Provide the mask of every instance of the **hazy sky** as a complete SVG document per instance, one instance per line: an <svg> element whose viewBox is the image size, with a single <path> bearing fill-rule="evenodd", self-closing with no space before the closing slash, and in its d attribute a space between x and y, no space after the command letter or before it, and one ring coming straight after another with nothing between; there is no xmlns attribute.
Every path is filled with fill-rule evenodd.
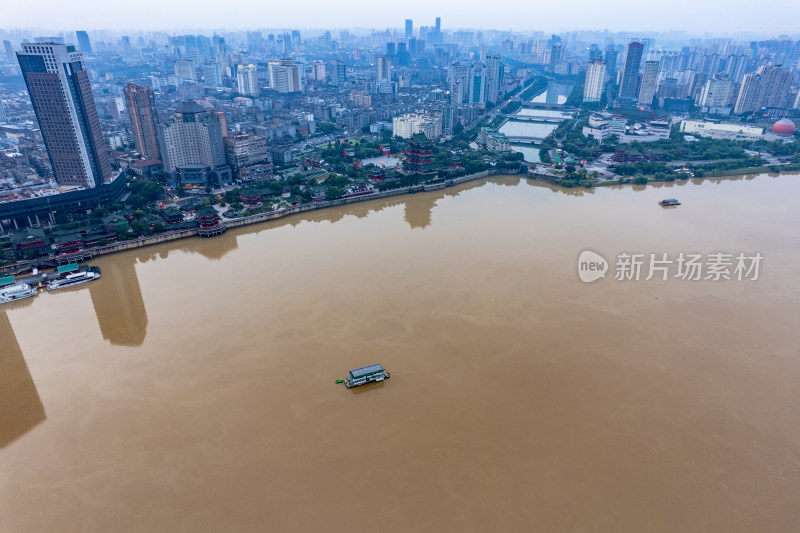
<svg viewBox="0 0 800 533"><path fill-rule="evenodd" d="M186 28L233 29L262 28L374 28L401 27L405 18L413 18L415 26L432 25L435 17L440 15L444 29L483 28L523 30L560 31L575 29L608 29L612 31L657 31L684 30L691 33L748 31L795 35L800 34L800 0L670 0L656 1L592 0L401 0L370 1L366 0L192 0L38 0L32 3L17 3L4 9L0 28L28 27L54 30L105 29L177 30Z"/></svg>

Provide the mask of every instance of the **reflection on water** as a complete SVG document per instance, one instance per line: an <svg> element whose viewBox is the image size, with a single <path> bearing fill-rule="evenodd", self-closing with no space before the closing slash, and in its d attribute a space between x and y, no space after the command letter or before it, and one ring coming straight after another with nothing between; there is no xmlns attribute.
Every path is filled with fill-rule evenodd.
<svg viewBox="0 0 800 533"><path fill-rule="evenodd" d="M6 446L35 427L46 419L45 411L15 335L5 311L0 311L0 449Z"/></svg>
<svg viewBox="0 0 800 533"><path fill-rule="evenodd" d="M111 260L103 265L101 278L89 284L90 295L97 319L103 338L113 345L136 347L143 343L147 332L148 317L135 267L133 255L125 254Z"/></svg>

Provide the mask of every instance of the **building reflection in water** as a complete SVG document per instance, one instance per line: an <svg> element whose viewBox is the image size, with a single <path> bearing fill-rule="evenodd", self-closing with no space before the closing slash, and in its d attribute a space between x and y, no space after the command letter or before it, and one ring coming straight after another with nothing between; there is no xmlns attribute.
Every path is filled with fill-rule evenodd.
<svg viewBox="0 0 800 533"><path fill-rule="evenodd" d="M31 430L46 419L45 411L15 335L5 311L0 311L0 450L15 440Z"/></svg>
<svg viewBox="0 0 800 533"><path fill-rule="evenodd" d="M148 319L133 259L126 256L123 261L110 262L102 267L102 275L99 280L90 284L90 295L103 338L113 345L138 347L145 341Z"/></svg>

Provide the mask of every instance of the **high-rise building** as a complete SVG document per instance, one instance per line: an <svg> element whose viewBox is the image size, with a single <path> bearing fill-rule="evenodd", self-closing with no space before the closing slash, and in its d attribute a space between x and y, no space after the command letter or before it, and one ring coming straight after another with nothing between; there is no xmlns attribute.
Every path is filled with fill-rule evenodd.
<svg viewBox="0 0 800 533"><path fill-rule="evenodd" d="M176 76L184 80L195 81L195 67L193 61L185 60L176 60L174 64L174 72Z"/></svg>
<svg viewBox="0 0 800 533"><path fill-rule="evenodd" d="M222 68L219 62L215 61L208 61L204 63L202 68L205 87L215 88L223 86L222 75Z"/></svg>
<svg viewBox="0 0 800 533"><path fill-rule="evenodd" d="M558 66L563 62L564 52L563 46L560 42L556 42L551 46L550 64L549 64L551 72L555 72Z"/></svg>
<svg viewBox="0 0 800 533"><path fill-rule="evenodd" d="M271 88L279 92L283 93L302 92L303 88L302 81L302 73L300 65L295 65L291 59L283 59L277 63L273 62L269 63L270 84Z"/></svg>
<svg viewBox="0 0 800 533"><path fill-rule="evenodd" d="M344 62L340 60L335 60L331 65L331 84L335 86L345 85L344 84L346 80L346 66Z"/></svg>
<svg viewBox="0 0 800 533"><path fill-rule="evenodd" d="M622 76L619 91L619 97L633 99L637 98L639 85L639 69L642 57L643 44L637 42L633 42L628 45L626 52Z"/></svg>
<svg viewBox="0 0 800 533"><path fill-rule="evenodd" d="M74 46L54 43L24 43L17 56L41 131L56 181L62 185L73 185L94 188L111 179L112 172L103 135L82 54Z"/></svg>
<svg viewBox="0 0 800 533"><path fill-rule="evenodd" d="M469 81L469 98L468 103L473 104L477 104L482 107L486 102L487 70L485 65L481 63L471 65Z"/></svg>
<svg viewBox="0 0 800 533"><path fill-rule="evenodd" d="M485 59L487 75L486 84L486 101L497 104L501 98L500 91L504 77L504 65L501 60L501 55L494 53L487 53Z"/></svg>
<svg viewBox="0 0 800 533"><path fill-rule="evenodd" d="M469 91L469 87L468 83L470 75L470 65L456 61L448 66L448 75L447 73L449 87L450 99L452 104L461 104L468 102Z"/></svg>
<svg viewBox="0 0 800 533"><path fill-rule="evenodd" d="M315 80L320 81L324 81L326 78L326 70L324 62L320 60L315 60L312 64L312 74Z"/></svg>
<svg viewBox="0 0 800 533"><path fill-rule="evenodd" d="M2 100L0 100L0 124L3 124L8 122L8 118L5 106Z"/></svg>
<svg viewBox="0 0 800 533"><path fill-rule="evenodd" d="M8 62L14 64L16 56L15 55L12 44L9 40L3 40L3 43L6 56Z"/></svg>
<svg viewBox="0 0 800 533"><path fill-rule="evenodd" d="M160 149L165 172L170 173L174 181L190 186L204 187L212 182L220 187L233 181L230 168L226 163L224 148L224 135L218 114L207 110L195 102L189 101L181 104L176 108L174 116L158 126Z"/></svg>
<svg viewBox="0 0 800 533"><path fill-rule="evenodd" d="M387 57L383 56L379 56L375 58L376 72L376 83L379 83L383 81L391 81L391 59Z"/></svg>
<svg viewBox="0 0 800 533"><path fill-rule="evenodd" d="M745 74L734 108L735 114L752 112L771 107L782 108L788 108L790 104L790 91L792 80L792 72L779 66L763 65L754 73Z"/></svg>
<svg viewBox="0 0 800 533"><path fill-rule="evenodd" d="M78 30L80 31L76 31L76 36L79 49L83 52L88 54L92 54L92 49L89 37L87 31Z"/></svg>
<svg viewBox="0 0 800 533"><path fill-rule="evenodd" d="M413 21L410 19L406 19L405 22L405 36L406 40L410 39L413 35Z"/></svg>
<svg viewBox="0 0 800 533"><path fill-rule="evenodd" d="M266 138L252 133L236 132L224 138L224 149L227 162L233 169L238 179L248 180L269 175L272 171L270 156L267 146Z"/></svg>
<svg viewBox="0 0 800 533"><path fill-rule="evenodd" d="M130 81L124 89L125 102L128 110L135 143L138 152L147 159L161 159L158 140L157 127L159 121L155 103L154 93L151 87L138 85Z"/></svg>
<svg viewBox="0 0 800 533"><path fill-rule="evenodd" d="M699 105L703 107L715 107L719 108L728 107L732 105L738 93L738 84L732 79L728 75L719 73L715 75L713 79L707 80L699 96Z"/></svg>
<svg viewBox="0 0 800 533"><path fill-rule="evenodd" d="M584 87L583 102L599 102L601 98L605 82L606 66L606 62L601 59L595 59L587 65Z"/></svg>
<svg viewBox="0 0 800 533"><path fill-rule="evenodd" d="M252 64L246 66L242 65L238 65L236 79L238 93L247 96L257 96L260 94L260 90L257 73L257 67Z"/></svg>
<svg viewBox="0 0 800 533"><path fill-rule="evenodd" d="M638 95L638 105L643 106L650 106L652 102L658 87L659 61L647 61L645 64L644 71L641 80L640 89Z"/></svg>

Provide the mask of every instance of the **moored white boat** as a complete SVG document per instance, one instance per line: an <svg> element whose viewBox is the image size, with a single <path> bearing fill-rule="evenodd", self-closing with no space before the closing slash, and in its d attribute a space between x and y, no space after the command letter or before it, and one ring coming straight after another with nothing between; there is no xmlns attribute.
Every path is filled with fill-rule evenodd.
<svg viewBox="0 0 800 533"><path fill-rule="evenodd" d="M18 283L16 284L10 285L0 288L0 303L7 303L35 296L37 293L36 289L25 283Z"/></svg>
<svg viewBox="0 0 800 533"><path fill-rule="evenodd" d="M98 269L93 268L93 269L85 271L77 272L70 274L63 278L50 281L46 285L48 291L53 290L61 289L95 280L100 277L100 273Z"/></svg>

